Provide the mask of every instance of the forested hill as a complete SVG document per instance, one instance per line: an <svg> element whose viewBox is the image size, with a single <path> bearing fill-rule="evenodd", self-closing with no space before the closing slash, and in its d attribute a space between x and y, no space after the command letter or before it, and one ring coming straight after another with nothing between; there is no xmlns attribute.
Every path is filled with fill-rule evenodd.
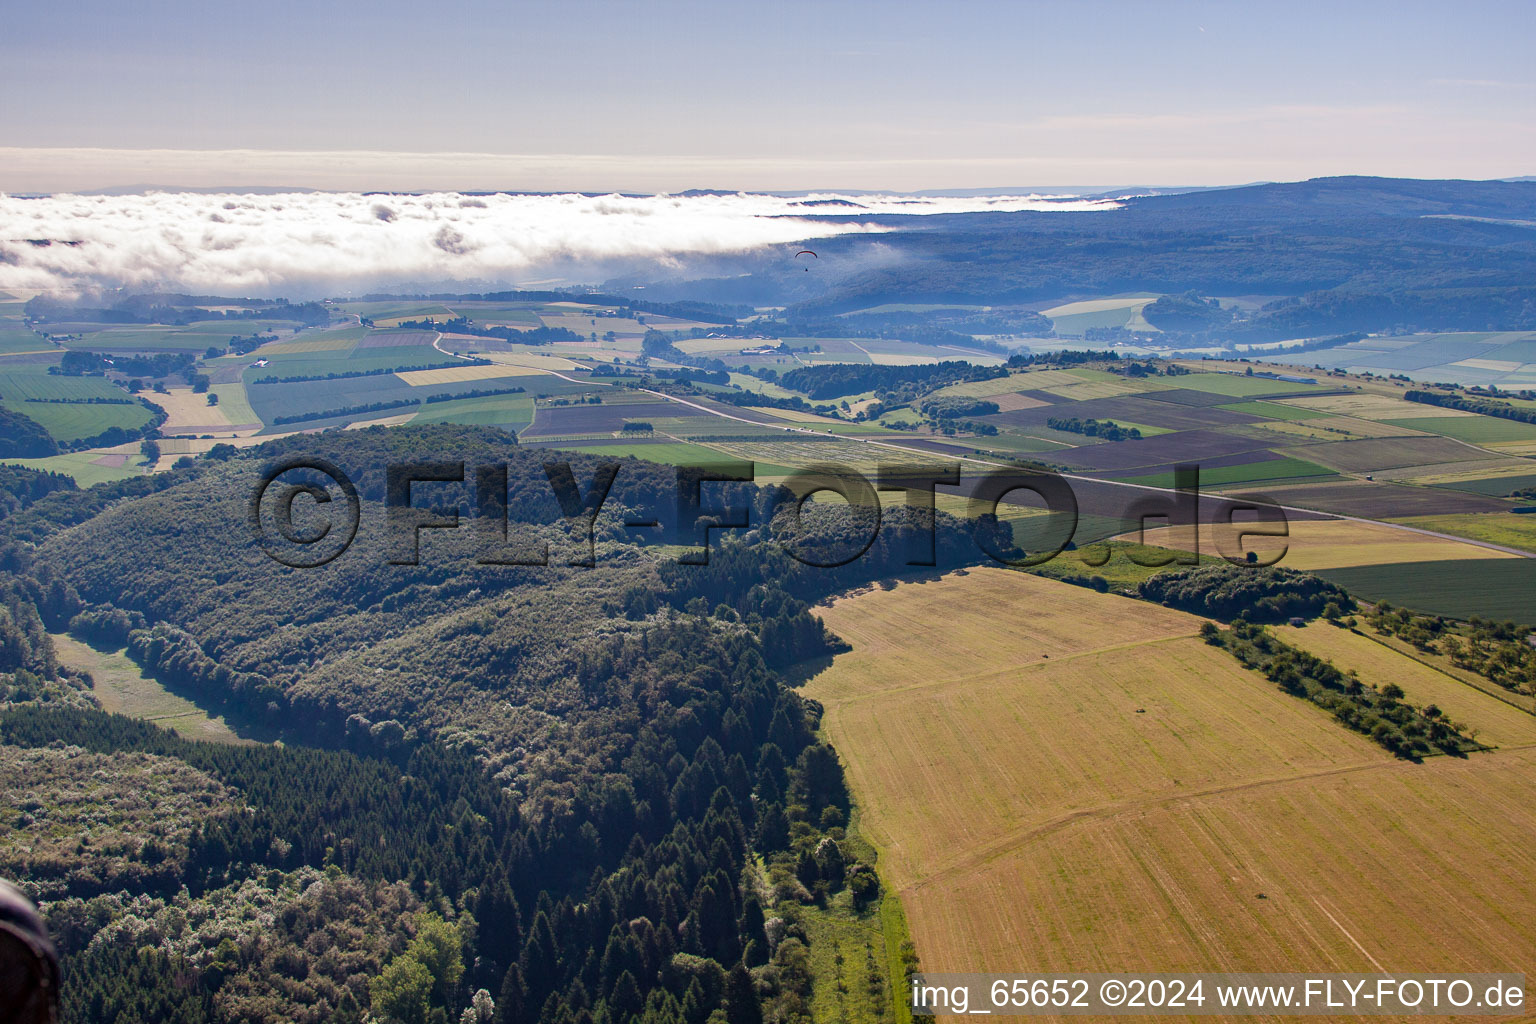
<svg viewBox="0 0 1536 1024"><path fill-rule="evenodd" d="M1536 182L1431 181L1346 177L1124 199L1119 209L1096 212L971 213L914 218L859 217L885 226L884 234L822 240L819 293L802 299L809 284L771 261L739 279L707 282L707 293L723 301L735 290L761 299L780 288L795 316L822 316L897 302L1008 304L1136 292L1282 296L1222 338L1242 342L1410 327L1423 330L1536 329Z"/></svg>
<svg viewBox="0 0 1536 1024"><path fill-rule="evenodd" d="M1274 183L1127 199L1127 208L1157 216L1174 215L1189 218L1230 218L1234 214L1245 219L1302 222L1335 217L1373 218L1458 217L1536 221L1536 181L1486 181L1385 178L1362 176L1334 176L1296 182Z"/></svg>
<svg viewBox="0 0 1536 1024"><path fill-rule="evenodd" d="M0 775L18 796L10 841L0 842L0 873L28 878L66 954L66 1008L70 1021L363 1021L514 1021L703 1024L718 1010L730 1021L805 1021L812 975L800 909L849 888L858 902L879 897L874 874L845 840L848 800L836 754L813 739L819 710L788 687L780 669L836 650L805 600L903 569L915 536L899 520L864 558L828 572L806 567L767 542L773 494L739 486L729 498L752 507L758 527L699 567L664 561L632 543L625 521L675 497L673 471L626 459L596 526L595 569L567 565L585 549L565 535L542 460L490 428L428 427L313 434L213 457L157 477L41 496L0 523ZM420 565L388 567L380 542L385 462L444 458L508 468L512 541L548 540L550 567L484 566L476 531L424 531ZM357 482L364 513L356 545L322 569L286 569L257 549L246 516L252 487L264 464L298 452L331 460ZM211 746L95 709L87 680L60 664L49 635L66 629L107 649L123 646L149 675L206 706L283 733L288 746ZM108 805L88 843L50 838L82 776L95 778ZM977 557L946 521L937 541L944 564ZM417 506L473 504L473 489L451 495L418 488ZM595 465L573 457L571 473L585 491Z"/></svg>

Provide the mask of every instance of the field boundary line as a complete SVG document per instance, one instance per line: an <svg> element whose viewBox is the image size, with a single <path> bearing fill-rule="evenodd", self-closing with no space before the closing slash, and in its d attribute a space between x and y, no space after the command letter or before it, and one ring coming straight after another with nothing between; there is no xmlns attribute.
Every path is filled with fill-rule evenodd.
<svg viewBox="0 0 1536 1024"><path fill-rule="evenodd" d="M966 683L979 686L997 685L1006 674L1045 668L1091 656L1158 644L1198 638L1198 631L1117 644L1061 655L1057 657L982 673L923 682L842 698L822 698L828 706L845 707L877 698L887 698L894 695Z"/></svg>
<svg viewBox="0 0 1536 1024"><path fill-rule="evenodd" d="M1141 797L1067 812L1041 822L1011 830L977 850L940 864L923 878L903 888L901 893L915 892L958 872L979 868L1027 844L1054 834L1078 822L1091 819L1110 820L1130 813L1244 791L1304 782L1363 772L1399 768L1405 765L1421 767L1386 754L1384 750L1381 761L1364 762L1284 776L1267 777L1157 797ZM1457 770L1468 770L1475 763L1472 758L1441 757L1437 762L1451 765ZM1500 748L1505 752L1536 750L1536 743Z"/></svg>
<svg viewBox="0 0 1536 1024"><path fill-rule="evenodd" d="M1352 629L1355 633L1395 653L1403 656L1478 693L1496 700L1536 718L1536 712L1490 690L1485 690L1480 686L1459 677L1439 666L1424 660L1413 653L1398 649L1377 636L1373 636L1358 629ZM1490 685L1497 686L1497 684L1490 681Z"/></svg>

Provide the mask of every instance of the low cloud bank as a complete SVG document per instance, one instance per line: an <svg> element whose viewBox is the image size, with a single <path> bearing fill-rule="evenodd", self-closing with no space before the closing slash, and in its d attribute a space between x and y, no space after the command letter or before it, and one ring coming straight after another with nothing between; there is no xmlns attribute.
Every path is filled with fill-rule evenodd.
<svg viewBox="0 0 1536 1024"><path fill-rule="evenodd" d="M24 198L0 195L0 290L70 292L92 287L171 288L201 293L308 297L431 282L502 286L532 285L575 267L652 264L667 268L679 257L740 253L812 239L889 230L860 218L875 214L924 215L986 211L1110 209L1115 203L1039 196L958 198L818 195L793 199L754 194L628 197L624 196L305 193L253 195L156 192L143 195ZM838 217L830 221L807 221L809 215Z"/></svg>

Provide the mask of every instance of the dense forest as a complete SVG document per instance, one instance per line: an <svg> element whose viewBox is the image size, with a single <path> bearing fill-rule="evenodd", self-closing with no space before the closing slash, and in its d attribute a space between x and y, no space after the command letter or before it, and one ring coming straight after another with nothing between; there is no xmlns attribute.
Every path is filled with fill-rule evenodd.
<svg viewBox="0 0 1536 1024"><path fill-rule="evenodd" d="M650 556L649 541L701 543L703 533L677 511L675 471L630 459L618 462L599 512L598 461L573 455L563 470L490 428L436 426L326 433L211 453L171 472L75 492L17 474L13 510L0 524L0 778L15 780L0 801L14 828L0 844L0 871L26 878L66 955L65 1006L69 1021L402 1021L687 1022L807 1021L812 982L804 911L846 892L858 907L880 898L868 850L846 836L849 802L836 752L815 739L820 710L790 688L783 670L839 650L806 602L872 579L980 558L969 532L945 517L897 516L862 557L817 569L859 539L849 524L747 484L705 485L699 509L738 505L750 525L694 563ZM354 548L321 569L289 569L267 558L245 520L253 482L263 466L296 453L331 459L357 483L364 523ZM89 678L59 663L49 634L65 631L107 650L120 647L160 683L285 744L212 745L95 708ZM383 513L388 461L465 461L467 483L419 485L419 507L460 504L473 512L463 530L423 531L419 565L388 565ZM500 552L548 550L548 565L485 564L488 542ZM472 467L503 469L486 500ZM660 518L650 537L625 523Z"/></svg>

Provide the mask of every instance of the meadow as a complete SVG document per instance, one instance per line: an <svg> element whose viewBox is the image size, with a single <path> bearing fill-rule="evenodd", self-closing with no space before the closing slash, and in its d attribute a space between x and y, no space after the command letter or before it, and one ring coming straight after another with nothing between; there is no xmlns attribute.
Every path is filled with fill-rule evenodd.
<svg viewBox="0 0 1536 1024"><path fill-rule="evenodd" d="M73 377L48 374L46 363L0 363L0 400L6 408L26 416L41 424L55 440L66 443L94 436L112 427L135 430L149 422L153 414L124 390L102 377ZM90 399L108 400L95 404L88 403Z"/></svg>
<svg viewBox="0 0 1536 1024"><path fill-rule="evenodd" d="M822 731L841 753L883 871L900 896L928 971L1286 970L1302 963L1337 971L1411 970L1426 962L1467 970L1517 962L1536 941L1536 921L1506 908L1536 895L1536 852L1527 841L1536 813L1524 798L1536 757L1530 748L1413 764L1398 760L1195 638L1201 619L1023 574L983 570L841 598L819 613L854 648L808 684L806 693L826 705ZM1524 723L1469 705L1459 712L1518 738Z"/></svg>
<svg viewBox="0 0 1536 1024"><path fill-rule="evenodd" d="M59 661L73 669L89 673L93 681L92 694L103 710L149 721L191 739L222 743L247 743L225 719L170 691L160 682L144 674L141 668L127 657L125 650L101 650L64 633L51 635Z"/></svg>

